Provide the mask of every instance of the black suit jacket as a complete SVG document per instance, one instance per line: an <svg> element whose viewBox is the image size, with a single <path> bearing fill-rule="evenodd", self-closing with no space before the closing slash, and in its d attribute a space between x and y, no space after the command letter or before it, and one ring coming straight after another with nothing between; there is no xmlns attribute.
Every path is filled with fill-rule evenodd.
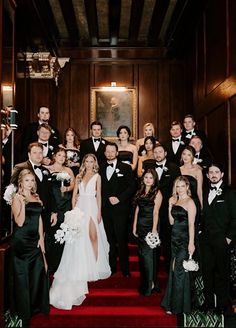
<svg viewBox="0 0 236 328"><path fill-rule="evenodd" d="M171 162L175 163L178 166L180 166L180 160L182 152L185 146L185 144L181 137L181 141L180 144L176 153L174 153L172 146L172 139L168 141L165 145L165 146L167 153L167 159Z"/></svg>
<svg viewBox="0 0 236 328"><path fill-rule="evenodd" d="M215 197L209 206L208 201L209 188L205 189L203 196L202 224L202 234L206 239L211 238L213 239L217 236L227 237L232 240L236 241L236 191L227 186L222 184L220 188L222 191Z"/></svg>
<svg viewBox="0 0 236 328"><path fill-rule="evenodd" d="M205 145L206 147L207 143L207 137L204 131L200 130L194 129L193 135L199 136L201 138L203 145ZM187 133L186 131L183 131L182 136L182 138L185 143L185 144L189 144L191 138L188 138L186 137Z"/></svg>
<svg viewBox="0 0 236 328"><path fill-rule="evenodd" d="M118 198L120 202L116 205L113 206L114 210L119 211L125 210L129 209L130 205L129 201L135 191L135 182L132 170L130 165L117 161L116 168L110 180L107 179L106 174L106 167L107 169L106 163L103 163L100 169L100 171L102 182L102 206L104 207L110 205L109 197L114 196Z"/></svg>
<svg viewBox="0 0 236 328"><path fill-rule="evenodd" d="M40 199L43 203L43 211L42 215L44 223L44 229L47 230L50 228L50 221L49 223L51 212L56 212L56 208L55 204L56 204L54 197L51 191L52 189L50 185L51 183L50 172L44 167L42 167L42 171L43 179L41 182L38 177L34 172L33 168L30 161L29 160L25 162L23 162L18 164L14 167L13 172L11 179L11 183L15 184L17 186L18 182L18 178L20 173L23 169L28 169L35 175L37 186L37 192L40 198Z"/></svg>
<svg viewBox="0 0 236 328"><path fill-rule="evenodd" d="M83 158L86 154L90 153L94 154L97 158L99 165L101 165L101 163L106 161L106 158L104 154L107 142L106 140L102 138L101 140L98 148L97 151L95 149L93 143L92 137L82 141L80 147L80 160L82 163Z"/></svg>
<svg viewBox="0 0 236 328"><path fill-rule="evenodd" d="M213 157L207 148L207 147L202 146L204 147L200 151L198 160L197 164L201 166L203 169L207 169L213 162Z"/></svg>
<svg viewBox="0 0 236 328"><path fill-rule="evenodd" d="M34 142L39 139L38 138L37 131L39 126L39 122L32 122L25 128L23 133L22 136L22 151L25 155L25 152L27 152L28 145L33 142ZM50 137L49 142L54 148L58 146L60 144L60 140L59 131L49 123L49 124L52 129L52 133Z"/></svg>

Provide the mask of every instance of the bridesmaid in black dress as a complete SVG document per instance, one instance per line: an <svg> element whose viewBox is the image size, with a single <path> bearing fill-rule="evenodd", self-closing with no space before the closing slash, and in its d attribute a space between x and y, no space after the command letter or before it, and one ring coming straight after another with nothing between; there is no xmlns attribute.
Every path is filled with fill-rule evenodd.
<svg viewBox="0 0 236 328"><path fill-rule="evenodd" d="M160 290L157 279L156 248L150 248L144 239L149 232L157 233L158 229L159 210L162 202L162 196L158 186L158 177L156 171L152 169L147 169L144 173L141 180L141 187L137 192L135 198L136 206L133 227L133 233L138 239L138 249L140 272L140 282L139 293L145 296L149 296L154 291L160 292Z"/></svg>
<svg viewBox="0 0 236 328"><path fill-rule="evenodd" d="M183 261L188 259L190 254L192 256L195 250L195 227L196 207L194 202L191 197L190 184L187 178L188 177L180 176L174 181L173 194L169 201L169 221L172 226L171 245L171 262L168 282L163 300L161 304L166 310L170 314L190 313L192 309L192 303L194 299L194 295L192 294L193 286L193 282L191 278L191 272L186 272L183 266Z"/></svg>
<svg viewBox="0 0 236 328"><path fill-rule="evenodd" d="M54 196L57 215L57 221L56 225L51 228L51 234L54 241L55 241L54 235L56 231L64 221L64 216L67 211L71 210L72 206L72 191L74 187L74 175L71 169L65 166L66 156L66 151L62 148L58 148L55 152L53 156L53 164L47 167L51 174L51 184L52 192ZM64 246L64 244L57 243L53 242L50 248L49 255L51 265L54 272L56 271L59 265L61 258ZM64 175L64 180L58 179Z"/></svg>
<svg viewBox="0 0 236 328"><path fill-rule="evenodd" d="M18 182L18 191L14 197L12 203L12 210L16 226L11 243L12 247L13 286L14 303L15 311L23 323L22 327L27 327L31 316L38 312L49 314L49 287L47 275L47 265L44 253L45 253L43 233L43 225L41 215L42 207L42 203L36 193L36 185L35 178L31 171L27 169L23 169L19 175Z"/></svg>
<svg viewBox="0 0 236 328"><path fill-rule="evenodd" d="M135 145L131 144L129 140L131 136L131 131L129 127L128 126L122 125L117 130L117 136L119 140L118 145L118 159L121 161L130 165L133 172L136 168L138 159L138 154L137 149Z"/></svg>

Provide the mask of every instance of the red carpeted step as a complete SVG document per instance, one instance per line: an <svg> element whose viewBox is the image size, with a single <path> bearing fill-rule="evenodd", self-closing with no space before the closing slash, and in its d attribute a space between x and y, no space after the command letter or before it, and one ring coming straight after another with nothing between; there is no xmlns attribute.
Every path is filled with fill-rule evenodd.
<svg viewBox="0 0 236 328"><path fill-rule="evenodd" d="M131 278L124 278L119 271L107 279L89 283L89 293L81 306L75 306L69 311L61 310L51 307L49 316L37 315L32 318L30 327L34 328L38 327L43 328L62 327L99 328L103 327L128 328L135 328L139 327L144 328L169 327L173 328L176 327L176 316L167 315L164 310L160 307L160 303L163 296L167 278L167 274L162 270L163 266L163 260L160 264L159 280L161 289L160 295L156 293L149 296L145 296L139 295L137 289L139 285L139 277L137 251L137 245L130 245L130 258Z"/></svg>

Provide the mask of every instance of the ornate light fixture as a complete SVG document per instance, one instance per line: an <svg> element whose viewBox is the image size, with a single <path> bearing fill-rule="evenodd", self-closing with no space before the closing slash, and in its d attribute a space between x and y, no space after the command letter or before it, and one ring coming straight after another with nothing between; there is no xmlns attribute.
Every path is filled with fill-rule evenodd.
<svg viewBox="0 0 236 328"><path fill-rule="evenodd" d="M35 53L31 52L24 53L17 53L18 64L17 75L20 79L25 77L27 78L38 79L54 79L57 86L58 84L58 79L60 71L64 66L66 62L69 62L70 58L63 57L59 58L51 56L50 52L39 52Z"/></svg>

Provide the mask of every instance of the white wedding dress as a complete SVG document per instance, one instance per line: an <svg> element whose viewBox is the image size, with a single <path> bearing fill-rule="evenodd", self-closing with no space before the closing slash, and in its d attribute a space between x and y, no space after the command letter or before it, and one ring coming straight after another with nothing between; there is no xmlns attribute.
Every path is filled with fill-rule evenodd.
<svg viewBox="0 0 236 328"><path fill-rule="evenodd" d="M66 241L60 264L54 275L54 279L50 291L50 304L57 308L64 309L71 309L73 305L80 305L84 300L88 291L88 281L95 281L99 279L107 279L111 274L108 257L109 247L102 220L98 225L97 218L98 210L96 196L96 182L99 174L95 174L88 182L86 186L82 181L79 185L79 197L76 205L84 214L84 222L82 230L72 243L67 243ZM89 234L89 227L90 219L92 219L96 227L98 244L98 256L96 260Z"/></svg>

